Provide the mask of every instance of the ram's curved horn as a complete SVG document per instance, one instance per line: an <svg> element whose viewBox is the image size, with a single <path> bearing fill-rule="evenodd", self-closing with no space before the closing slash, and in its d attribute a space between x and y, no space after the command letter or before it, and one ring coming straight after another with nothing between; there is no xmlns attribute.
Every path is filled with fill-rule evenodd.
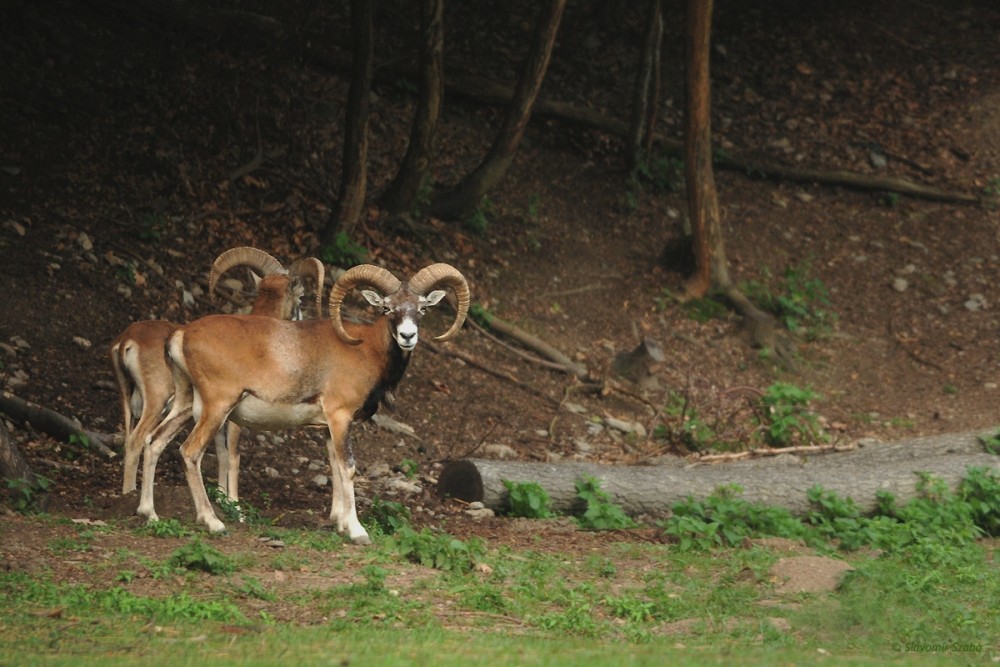
<svg viewBox="0 0 1000 667"><path fill-rule="evenodd" d="M340 338L347 343L353 345L359 344L362 340L351 337L344 329L341 312L341 306L344 298L353 289L360 286L370 286L375 288L383 297L395 293L400 288L401 282L386 269L373 265L367 264L353 267L340 276L331 289L329 301L329 314L335 331Z"/></svg>
<svg viewBox="0 0 1000 667"><path fill-rule="evenodd" d="M251 247L236 247L224 252L217 257L210 270L209 283L209 294L214 295L218 280L228 270L236 266L245 265L257 270L262 277L278 273L287 273L287 271L279 261L264 251Z"/></svg>
<svg viewBox="0 0 1000 667"><path fill-rule="evenodd" d="M322 262L318 259L314 257L297 260L291 267L291 273L301 276L311 276L315 281L315 287L316 317L319 318L322 314L322 305L324 293L325 268Z"/></svg>
<svg viewBox="0 0 1000 667"><path fill-rule="evenodd" d="M450 287L455 293L457 303L456 308L456 317L451 326L446 332L433 339L439 341L444 341L449 339L457 333L464 323L470 305L471 293L467 282L463 275L454 267L445 263L436 263L426 267L413 276L409 282L409 287L414 293L424 296L435 289L443 287Z"/></svg>

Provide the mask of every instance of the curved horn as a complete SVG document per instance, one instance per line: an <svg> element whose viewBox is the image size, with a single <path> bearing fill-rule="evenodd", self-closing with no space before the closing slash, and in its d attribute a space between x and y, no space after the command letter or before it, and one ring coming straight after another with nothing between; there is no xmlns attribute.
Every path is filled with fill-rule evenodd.
<svg viewBox="0 0 1000 667"><path fill-rule="evenodd" d="M316 304L316 317L319 318L322 314L322 303L325 287L324 283L325 279L325 267L319 259L312 257L297 260L292 266L291 272L301 276L310 276L315 280L316 292L315 298Z"/></svg>
<svg viewBox="0 0 1000 667"><path fill-rule="evenodd" d="M219 255L211 267L209 279L209 294L214 295L216 285L220 277L227 271L235 266L246 265L258 271L263 276L287 272L279 261L264 251L251 247L237 247L226 251Z"/></svg>
<svg viewBox="0 0 1000 667"><path fill-rule="evenodd" d="M358 345L361 341L350 336L344 328L341 313L341 306L344 298L351 290L359 286L366 285L376 288L383 296L391 294L397 291L401 285L400 281L387 270L374 265L367 264L353 267L340 276L331 289L329 300L329 313L334 329L338 336L348 344Z"/></svg>
<svg viewBox="0 0 1000 667"><path fill-rule="evenodd" d="M445 263L435 263L424 268L412 277L409 282L409 286L412 291L422 296L439 287L450 287L455 293L457 302L456 311L456 317L450 328L444 333L433 339L439 341L446 341L456 334L463 324L469 309L471 297L470 289L464 276L454 267Z"/></svg>

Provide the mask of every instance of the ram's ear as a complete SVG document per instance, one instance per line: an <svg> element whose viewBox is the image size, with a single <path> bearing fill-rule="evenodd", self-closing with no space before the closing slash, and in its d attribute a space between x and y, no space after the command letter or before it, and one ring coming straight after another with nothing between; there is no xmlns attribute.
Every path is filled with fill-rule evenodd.
<svg viewBox="0 0 1000 667"><path fill-rule="evenodd" d="M258 276L256 272L252 270L250 270L250 274L253 280L255 287L255 288L259 288L259 285L262 279L262 277Z"/></svg>
<svg viewBox="0 0 1000 667"><path fill-rule="evenodd" d="M365 289L360 292L367 302L373 306L380 308L384 306L384 299L379 293L372 290Z"/></svg>
<svg viewBox="0 0 1000 667"><path fill-rule="evenodd" d="M431 306L437 305L446 295L446 290L434 290L424 297L421 297L424 305Z"/></svg>

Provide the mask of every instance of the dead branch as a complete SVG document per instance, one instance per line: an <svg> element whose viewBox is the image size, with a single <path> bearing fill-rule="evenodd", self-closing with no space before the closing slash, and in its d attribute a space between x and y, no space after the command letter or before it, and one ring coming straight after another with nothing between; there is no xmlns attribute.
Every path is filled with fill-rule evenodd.
<svg viewBox="0 0 1000 667"><path fill-rule="evenodd" d="M486 324L491 329L516 341L559 365L563 371L575 375L581 379L589 378L589 372L584 366L573 361L559 350L537 337L510 323L490 313L490 315Z"/></svg>
<svg viewBox="0 0 1000 667"><path fill-rule="evenodd" d="M473 356L448 346L440 346L429 341L425 341L420 343L433 353L454 357L479 370L493 376L509 382L523 390L558 406L560 401L525 383L508 373L498 370L487 365Z"/></svg>

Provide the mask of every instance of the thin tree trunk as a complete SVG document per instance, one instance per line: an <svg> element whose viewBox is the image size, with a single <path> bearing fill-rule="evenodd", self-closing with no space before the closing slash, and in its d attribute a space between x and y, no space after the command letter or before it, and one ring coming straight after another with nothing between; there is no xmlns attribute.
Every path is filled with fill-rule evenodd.
<svg viewBox="0 0 1000 667"><path fill-rule="evenodd" d="M444 57L443 0L422 0L420 8L421 39L420 56L420 95L408 147L395 178L383 194L382 203L389 212L396 213L412 209L425 182L433 152L436 128L442 105L444 85Z"/></svg>
<svg viewBox="0 0 1000 667"><path fill-rule="evenodd" d="M567 0L549 0L548 4L541 10L527 59L503 123L490 151L479 167L466 177L453 189L438 197L431 207L433 215L445 219L459 219L468 215L478 207L486 194L501 181L513 160L530 118L532 108L543 80L565 6Z"/></svg>
<svg viewBox="0 0 1000 667"><path fill-rule="evenodd" d="M692 245L696 269L686 283L685 288L688 298L699 298L705 295L714 284L728 284L729 280L719 220L719 210L712 161L710 113L710 75L709 64L711 21L713 0L689 0L687 6L687 99L685 119L685 167L688 207L692 230Z"/></svg>
<svg viewBox="0 0 1000 667"><path fill-rule="evenodd" d="M352 73L348 99L342 162L342 173L339 204L335 216L330 218L320 234L321 245L333 245L340 233L349 234L360 220L364 210L367 181L368 127L370 91L373 77L373 13L371 0L351 0L351 14L352 34L354 38Z"/></svg>
<svg viewBox="0 0 1000 667"><path fill-rule="evenodd" d="M661 4L662 0L649 0L647 13L648 21L647 31L640 54L640 59L634 88L632 109L626 153L626 167L629 172L634 172L639 165L645 151L650 142L653 129L652 125L658 101L659 79L660 70L659 66L663 29Z"/></svg>

